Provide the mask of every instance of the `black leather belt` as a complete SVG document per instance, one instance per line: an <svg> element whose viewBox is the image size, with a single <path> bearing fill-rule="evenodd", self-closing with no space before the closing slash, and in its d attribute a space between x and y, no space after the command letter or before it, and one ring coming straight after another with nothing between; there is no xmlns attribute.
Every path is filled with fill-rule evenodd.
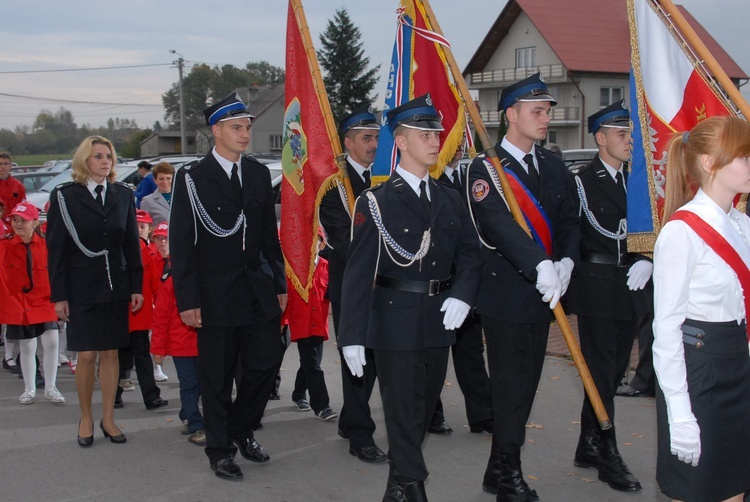
<svg viewBox="0 0 750 502"><path fill-rule="evenodd" d="M636 260L636 255L629 253L622 253L617 255L598 253L586 253L581 256L583 261L596 264L609 265L613 265L619 267L630 267Z"/></svg>
<svg viewBox="0 0 750 502"><path fill-rule="evenodd" d="M380 286L406 292L426 294L429 296L435 296L451 288L451 277L444 280L416 281L413 280L399 279L388 277L378 274L376 277L375 283Z"/></svg>

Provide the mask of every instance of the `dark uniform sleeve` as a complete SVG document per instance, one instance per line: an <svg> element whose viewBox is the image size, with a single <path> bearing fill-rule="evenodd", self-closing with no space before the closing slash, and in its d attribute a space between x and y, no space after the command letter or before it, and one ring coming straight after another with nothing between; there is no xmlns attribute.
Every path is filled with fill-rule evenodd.
<svg viewBox="0 0 750 502"><path fill-rule="evenodd" d="M273 273L274 285L276 295L286 294L287 290L287 284L284 265L284 261L280 245L278 229L276 221L275 202L271 186L270 173L265 165L258 163L260 168L264 169L263 184L267 189L267 195L264 200L262 230L263 234L262 237L261 252L267 261ZM252 239L254 236L247 235L247 239Z"/></svg>
<svg viewBox="0 0 750 502"><path fill-rule="evenodd" d="M467 177L469 185L469 202L474 221L483 240L488 244L496 248L497 252L501 254L530 281L535 281L537 276L536 266L544 260L550 259L543 250L515 221L507 205L496 189L488 170L482 159L475 159L468 168Z"/></svg>
<svg viewBox="0 0 750 502"><path fill-rule="evenodd" d="M169 231L170 252L172 260L172 270L176 300L179 312L200 308L198 272L198 263L195 245L195 220L189 200L185 176L187 173L187 169L181 169L177 172L173 190Z"/></svg>
<svg viewBox="0 0 750 502"><path fill-rule="evenodd" d="M481 247L466 205L461 200L458 204L461 217L461 233L454 258L455 268L455 277L453 281L453 286L446 296L461 300L472 307L475 306L477 293L481 278L482 268Z"/></svg>
<svg viewBox="0 0 750 502"><path fill-rule="evenodd" d="M120 185L126 192L129 205L123 241L123 251L130 276L131 294L142 294L143 290L143 267L138 229L135 210L135 199L130 189L124 185Z"/></svg>
<svg viewBox="0 0 750 502"><path fill-rule="evenodd" d="M367 197L363 195L357 200L353 222L353 238L349 245L348 260L344 275L342 290L342 307L339 338L339 346L366 345L373 293L374 280L377 271L379 242L380 236L369 210Z"/></svg>
<svg viewBox="0 0 750 502"><path fill-rule="evenodd" d="M341 262L346 262L350 240L351 226L351 219L341 199L338 185L330 189L322 199L319 211L321 223L326 232L329 245L332 247L332 253L336 255Z"/></svg>
<svg viewBox="0 0 750 502"><path fill-rule="evenodd" d="M68 282L68 268L65 262L65 258L67 254L66 243L68 232L63 221L58 200L58 191L61 188L54 188L50 195L50 206L47 215L47 226L46 243L48 250L48 269L51 291L51 302L68 301L68 290L67 286Z"/></svg>

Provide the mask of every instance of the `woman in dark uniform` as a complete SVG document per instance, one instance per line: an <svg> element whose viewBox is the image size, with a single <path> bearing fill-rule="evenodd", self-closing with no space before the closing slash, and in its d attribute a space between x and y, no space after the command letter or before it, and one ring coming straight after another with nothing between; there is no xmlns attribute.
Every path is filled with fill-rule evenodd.
<svg viewBox="0 0 750 502"><path fill-rule="evenodd" d="M659 385L657 392L658 453L657 462L657 481L663 493L675 500L702 502L725 501L741 502L745 491L750 489L750 356L748 349L747 315L750 310L750 282L746 279L750 262L750 218L733 207L733 201L739 193L750 193L750 124L736 117L713 117L700 122L690 132L675 136L669 145L663 227L655 244L654 264L655 306L653 358ZM693 197L692 190L696 183L700 187Z"/></svg>
<svg viewBox="0 0 750 502"><path fill-rule="evenodd" d="M68 349L78 352L76 381L81 413L78 432L78 444L89 447L93 442L94 422L91 405L95 374L95 363L98 355L103 408L100 426L105 437L116 443L125 442L126 438L114 422L114 403L118 380L118 349L128 344L128 309L137 310L142 306L142 269L133 193L126 185L115 182L115 149L110 141L100 136L90 136L83 141L76 152L72 164L73 181L59 186L51 192L47 236L51 297L60 320L68 321Z"/></svg>

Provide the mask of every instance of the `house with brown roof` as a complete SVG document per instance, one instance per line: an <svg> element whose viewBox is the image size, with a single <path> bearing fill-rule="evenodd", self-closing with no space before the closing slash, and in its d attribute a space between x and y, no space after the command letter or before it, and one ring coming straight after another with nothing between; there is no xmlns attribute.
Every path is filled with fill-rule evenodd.
<svg viewBox="0 0 750 502"><path fill-rule="evenodd" d="M469 88L478 92L478 103L483 121L493 139L500 125L500 112L496 111L501 92L504 87L537 72L541 73L558 104L553 110L547 141L560 145L562 149L595 148L594 139L587 132L586 121L588 116L619 99L629 100L628 85L630 66L630 38L625 0L509 0L462 73ZM736 85L748 81L748 76L694 18L680 5L680 10L700 38Z"/></svg>

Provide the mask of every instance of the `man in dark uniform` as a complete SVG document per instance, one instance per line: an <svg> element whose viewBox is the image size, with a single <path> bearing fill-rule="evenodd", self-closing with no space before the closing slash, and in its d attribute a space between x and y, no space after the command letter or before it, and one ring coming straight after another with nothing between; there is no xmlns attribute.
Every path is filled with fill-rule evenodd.
<svg viewBox="0 0 750 502"><path fill-rule="evenodd" d="M363 194L357 201L353 222L353 236L343 283L340 343L347 365L353 374L361 376L366 365L365 348L372 349L377 369L390 448L391 466L384 501L426 501L424 482L428 475L421 448L446 372L449 348L455 341L455 329L462 323L475 299L481 265L478 242L466 209L458 193L429 177L429 167L437 162L439 147L440 117L426 94L387 112L388 125L391 129L402 159L389 180ZM455 275L450 274L455 264Z"/></svg>
<svg viewBox="0 0 750 502"><path fill-rule="evenodd" d="M465 405L469 428L472 433L493 433L490 381L485 365L482 327L479 317L472 311L467 317L461 327L456 330L456 342L451 348L456 378L465 400ZM439 180L456 189L466 204L466 174L459 163L464 153L462 145L457 151L453 158L446 166ZM444 419L442 400L439 398L428 432L435 434L444 434L453 432Z"/></svg>
<svg viewBox="0 0 750 502"><path fill-rule="evenodd" d="M197 166L180 170L176 176L170 222L170 237L173 277L178 308L183 322L198 329L199 371L205 420L206 453L217 476L226 479L241 479L242 472L233 458L238 447L242 457L254 462L266 462L270 458L253 436L253 431L259 424L270 394L283 352L279 339L279 318L286 305L286 282L277 231L274 203L269 171L264 165L243 155L250 141L251 114L235 93L206 109L204 113L216 141L215 147ZM235 400L231 398L237 358L241 359L242 375Z"/></svg>
<svg viewBox="0 0 750 502"><path fill-rule="evenodd" d="M580 228L581 232L580 257L572 282L570 311L578 315L578 328L581 349L608 415L613 424L615 414L614 401L615 391L627 367L633 342L637 329L634 296L645 295L643 289L649 281L653 267L651 262L640 256L628 253L627 244L625 167L630 155L630 126L628 110L622 100L600 110L588 118L588 131L594 135L599 151L590 164L581 169L574 177L577 197L580 202ZM614 428L602 431L587 395L581 413L581 431L574 464L580 467L593 467L599 470L599 479L606 482L614 489L624 491L640 491L641 485L628 469L618 451Z"/></svg>
<svg viewBox="0 0 750 502"><path fill-rule="evenodd" d="M539 73L503 89L499 105L508 120L508 132L495 149L509 180L516 181L514 192L530 221L535 239L530 238L514 220L500 191L497 175L487 161L475 159L468 171L470 205L483 245L484 268L477 300L477 308L486 337L491 384L494 425L493 444L483 484L484 490L497 494L497 501L537 501L538 497L525 481L521 470L520 449L525 441L525 426L529 417L543 366L550 322L553 316L551 311L564 293L577 256L579 239L578 221L571 190L571 183L561 159L534 143L545 139L552 106L556 104Z"/></svg>
<svg viewBox="0 0 750 502"><path fill-rule="evenodd" d="M388 456L374 443L375 424L371 417L369 402L377 374L372 352L369 348L365 353L367 363L361 378L353 375L345 366L341 364L343 404L339 418L339 435L349 440L351 454L366 462L385 462ZM326 232L329 248L329 276L328 295L331 302L335 332L338 340L341 312L341 290L351 232L351 218L343 183L339 182L323 198L319 209L320 221ZM370 184L370 167L375 158L380 128L370 106L366 104L342 119L339 124L339 131L344 137L344 142L347 152L346 167L355 200Z"/></svg>

